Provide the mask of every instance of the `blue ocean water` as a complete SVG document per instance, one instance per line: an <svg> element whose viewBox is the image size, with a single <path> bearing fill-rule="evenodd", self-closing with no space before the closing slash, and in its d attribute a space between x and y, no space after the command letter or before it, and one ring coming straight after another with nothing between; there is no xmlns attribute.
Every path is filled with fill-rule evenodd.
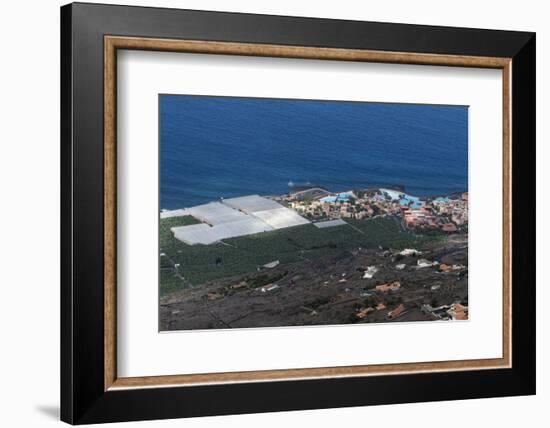
<svg viewBox="0 0 550 428"><path fill-rule="evenodd" d="M160 95L160 208L167 209L187 207L219 199L250 194L271 195L288 193L289 185L318 185L336 191L375 186L404 186L407 193L418 196L439 195L468 190L468 108L464 106L442 106L426 105L219 97L175 95Z"/></svg>

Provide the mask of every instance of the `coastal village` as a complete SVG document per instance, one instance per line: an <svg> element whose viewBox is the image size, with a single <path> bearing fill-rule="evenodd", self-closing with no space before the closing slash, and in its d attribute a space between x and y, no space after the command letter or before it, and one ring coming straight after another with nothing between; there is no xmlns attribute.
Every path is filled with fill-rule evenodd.
<svg viewBox="0 0 550 428"><path fill-rule="evenodd" d="M443 197L423 198L412 196L398 190L382 189L370 189L349 191L332 194L324 189L318 187L295 192L279 199L304 217L314 220L321 221L327 219L364 219L382 215L392 215L401 217L404 226L411 229L432 230L438 229L446 233L456 233L459 229L467 227L468 219L468 193L466 192Z"/></svg>
<svg viewBox="0 0 550 428"><path fill-rule="evenodd" d="M207 281L198 288L188 288L161 297L161 325L167 330L211 328L238 328L287 325L352 324L388 322L468 320L468 196L466 192L442 196L422 198L410 195L398 189L377 188L352 190L334 193L320 187L310 187L279 196L262 197L256 196L222 200L221 204L237 208L238 212L269 223L266 232L253 234L260 240L263 233L270 240L272 231L282 230L287 239L296 243L300 239L298 231L329 233L326 255L315 258L306 255L319 251L316 245L300 250L296 261L288 263L279 256L257 265L254 272ZM361 245L361 234L369 237L370 225L379 224L397 226L395 234L423 240L417 247L394 248L385 246L369 247ZM182 235L182 228L172 228L173 237L189 239L191 228ZM225 239L221 245L242 248L241 242ZM346 233L353 233L357 240L348 244ZM342 243L333 242L335 234L342 237ZM240 224L250 220L240 218ZM288 227L283 221L292 222ZM267 209L258 212L260 206ZM220 245L213 243L204 247Z"/></svg>

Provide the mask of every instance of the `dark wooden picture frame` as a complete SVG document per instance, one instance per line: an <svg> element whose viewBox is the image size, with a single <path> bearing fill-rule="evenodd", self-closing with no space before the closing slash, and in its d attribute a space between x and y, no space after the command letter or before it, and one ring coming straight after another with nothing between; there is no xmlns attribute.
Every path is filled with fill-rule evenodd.
<svg viewBox="0 0 550 428"><path fill-rule="evenodd" d="M61 8L61 187L62 193L61 386L62 420L73 424L349 406L531 394L535 392L535 35L531 33L240 14L85 4L71 4ZM502 359L301 369L136 378L117 378L116 369L116 49L124 49L396 63L476 67L501 69L503 74L503 330L503 355Z"/></svg>

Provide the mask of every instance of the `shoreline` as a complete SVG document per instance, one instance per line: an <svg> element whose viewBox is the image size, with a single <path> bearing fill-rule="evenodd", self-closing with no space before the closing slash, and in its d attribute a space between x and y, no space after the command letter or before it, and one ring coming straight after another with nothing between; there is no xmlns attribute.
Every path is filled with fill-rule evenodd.
<svg viewBox="0 0 550 428"><path fill-rule="evenodd" d="M429 201L440 198L458 199L463 194L468 193L468 190L456 190L452 192L433 195L416 195L407 192L405 185L400 185L374 186L362 188L348 188L337 191L331 190L324 186L318 185L312 185L310 186L289 186L292 190L283 194L277 194L259 195L270 199L280 199L290 197L295 194L309 191L315 189L320 189L324 191L329 195L336 195L348 192L371 192L389 190L401 193L409 197L415 198L422 201ZM180 215L177 212L196 206L205 205L214 202L218 202L227 198L223 197L219 197L200 204L187 206L179 206L176 208L160 208L160 213L168 217ZM232 196L232 197L240 197L244 195Z"/></svg>

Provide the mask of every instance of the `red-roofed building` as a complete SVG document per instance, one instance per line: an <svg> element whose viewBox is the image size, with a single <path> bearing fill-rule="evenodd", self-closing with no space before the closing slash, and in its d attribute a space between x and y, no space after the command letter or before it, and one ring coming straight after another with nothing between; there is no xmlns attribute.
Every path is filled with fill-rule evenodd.
<svg viewBox="0 0 550 428"><path fill-rule="evenodd" d="M467 320L468 318L468 307L460 304L461 303L455 303L451 305L451 308L446 312L455 320Z"/></svg>
<svg viewBox="0 0 550 428"><path fill-rule="evenodd" d="M378 291L386 293L390 291L398 290L401 286L400 282L398 281L394 281L394 282L377 285L375 288L377 292Z"/></svg>
<svg viewBox="0 0 550 428"><path fill-rule="evenodd" d="M388 313L388 318L393 319L401 315L405 312L405 308L404 304L400 304L399 306Z"/></svg>
<svg viewBox="0 0 550 428"><path fill-rule="evenodd" d="M441 230L446 233L453 233L457 232L457 226L452 223L446 223L441 226Z"/></svg>

